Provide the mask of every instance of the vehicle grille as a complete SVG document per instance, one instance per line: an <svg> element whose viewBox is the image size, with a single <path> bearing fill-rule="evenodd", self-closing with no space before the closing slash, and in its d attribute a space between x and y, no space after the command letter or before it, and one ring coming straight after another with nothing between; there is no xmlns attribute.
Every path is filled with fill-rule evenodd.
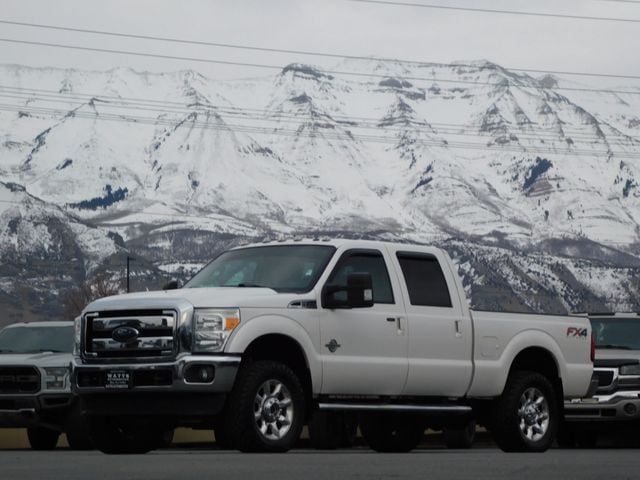
<svg viewBox="0 0 640 480"><path fill-rule="evenodd" d="M33 367L0 367L0 393L7 394L37 393L41 388L39 371Z"/></svg>
<svg viewBox="0 0 640 480"><path fill-rule="evenodd" d="M174 354L176 325L176 312L166 310L133 310L131 311L113 311L89 313L85 317L85 333L84 354L90 358L131 358L140 357L144 358L169 357ZM124 339L118 334L124 331L129 334ZM131 329L135 329L135 335L130 335ZM129 327L128 331L121 327Z"/></svg>
<svg viewBox="0 0 640 480"><path fill-rule="evenodd" d="M614 380L614 372L611 370L601 370L595 369L594 374L598 380L598 389L604 389L609 388L612 384Z"/></svg>

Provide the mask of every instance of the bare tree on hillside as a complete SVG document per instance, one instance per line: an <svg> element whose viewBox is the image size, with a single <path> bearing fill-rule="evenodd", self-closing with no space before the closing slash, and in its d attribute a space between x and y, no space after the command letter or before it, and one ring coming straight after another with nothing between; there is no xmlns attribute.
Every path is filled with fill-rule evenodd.
<svg viewBox="0 0 640 480"><path fill-rule="evenodd" d="M66 318L74 318L79 315L87 304L96 299L121 293L119 282L104 276L100 276L93 279L85 281L75 288L67 292L64 299L65 314Z"/></svg>

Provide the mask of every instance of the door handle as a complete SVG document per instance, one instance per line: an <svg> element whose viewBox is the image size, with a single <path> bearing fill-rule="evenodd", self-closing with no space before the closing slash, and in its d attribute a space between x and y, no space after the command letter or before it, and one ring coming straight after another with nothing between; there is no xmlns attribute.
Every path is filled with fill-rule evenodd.
<svg viewBox="0 0 640 480"><path fill-rule="evenodd" d="M459 320L455 320L454 325L455 323L455 336L458 338L462 337L462 333L460 323L462 322Z"/></svg>
<svg viewBox="0 0 640 480"><path fill-rule="evenodd" d="M396 322L396 317L387 317L386 320L388 322Z"/></svg>

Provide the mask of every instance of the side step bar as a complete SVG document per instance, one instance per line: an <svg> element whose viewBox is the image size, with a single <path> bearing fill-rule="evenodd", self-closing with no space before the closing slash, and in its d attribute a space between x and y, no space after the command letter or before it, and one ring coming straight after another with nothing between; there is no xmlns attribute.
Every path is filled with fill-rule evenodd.
<svg viewBox="0 0 640 480"><path fill-rule="evenodd" d="M373 404L365 403L361 404L353 403L319 403L319 409L326 411L384 411L395 412L418 413L439 413L460 414L471 413L472 410L470 406L462 405L430 405L408 404Z"/></svg>

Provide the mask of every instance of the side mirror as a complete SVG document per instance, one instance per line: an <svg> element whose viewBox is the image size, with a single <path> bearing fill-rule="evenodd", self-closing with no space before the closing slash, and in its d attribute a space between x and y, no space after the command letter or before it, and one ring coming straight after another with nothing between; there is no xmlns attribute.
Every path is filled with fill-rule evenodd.
<svg viewBox="0 0 640 480"><path fill-rule="evenodd" d="M178 289L179 287L178 281L174 279L171 280L163 286L162 290L171 290Z"/></svg>
<svg viewBox="0 0 640 480"><path fill-rule="evenodd" d="M372 278L370 273L353 273L348 275L347 280L347 285L325 285L322 290L321 299L323 308L336 309L347 308L366 308L374 306L373 297L373 291Z"/></svg>

